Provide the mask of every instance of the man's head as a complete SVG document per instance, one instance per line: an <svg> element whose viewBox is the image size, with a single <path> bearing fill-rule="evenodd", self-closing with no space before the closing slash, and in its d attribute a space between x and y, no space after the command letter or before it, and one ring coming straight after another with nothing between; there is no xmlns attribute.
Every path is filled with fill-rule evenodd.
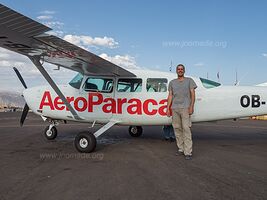
<svg viewBox="0 0 267 200"><path fill-rule="evenodd" d="M180 77L184 77L185 69L184 65L182 64L178 64L176 68L176 72L179 78Z"/></svg>

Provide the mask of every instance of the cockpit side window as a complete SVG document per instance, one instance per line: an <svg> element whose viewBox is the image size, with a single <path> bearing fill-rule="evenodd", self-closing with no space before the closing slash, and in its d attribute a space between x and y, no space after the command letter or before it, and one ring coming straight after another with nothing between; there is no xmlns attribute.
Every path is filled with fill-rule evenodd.
<svg viewBox="0 0 267 200"><path fill-rule="evenodd" d="M203 86L208 89L220 86L221 84L217 82L202 78L200 78L201 81Z"/></svg>
<svg viewBox="0 0 267 200"><path fill-rule="evenodd" d="M142 79L133 79L127 78L129 79L123 78L118 80L117 89L118 92L141 92L142 88Z"/></svg>
<svg viewBox="0 0 267 200"><path fill-rule="evenodd" d="M83 75L80 73L79 73L69 82L69 86L70 85L75 88L78 89L80 88L83 78Z"/></svg>
<svg viewBox="0 0 267 200"><path fill-rule="evenodd" d="M166 92L167 90L167 84L168 80L165 78L148 78L147 81L146 88L147 92Z"/></svg>
<svg viewBox="0 0 267 200"><path fill-rule="evenodd" d="M85 81L84 86L84 90L87 91L98 92L107 93L111 93L113 90L113 79L107 78L100 78L90 77Z"/></svg>

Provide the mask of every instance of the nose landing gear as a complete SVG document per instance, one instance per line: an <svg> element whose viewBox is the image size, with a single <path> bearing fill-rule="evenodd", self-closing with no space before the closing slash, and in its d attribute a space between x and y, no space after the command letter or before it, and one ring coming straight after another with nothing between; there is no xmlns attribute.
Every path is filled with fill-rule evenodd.
<svg viewBox="0 0 267 200"><path fill-rule="evenodd" d="M48 126L47 126L44 132L44 136L45 136L47 140L54 140L57 136L57 131L56 127L58 124L58 122L54 122L54 121Z"/></svg>

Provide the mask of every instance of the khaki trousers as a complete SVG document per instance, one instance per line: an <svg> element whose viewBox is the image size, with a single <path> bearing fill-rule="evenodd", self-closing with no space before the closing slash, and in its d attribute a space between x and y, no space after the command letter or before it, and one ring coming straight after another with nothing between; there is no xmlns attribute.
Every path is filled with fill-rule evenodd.
<svg viewBox="0 0 267 200"><path fill-rule="evenodd" d="M189 113L187 108L179 108L181 109L172 110L172 123L175 133L177 145L180 152L184 152L184 155L192 155L192 136L190 128L191 126L191 121Z"/></svg>

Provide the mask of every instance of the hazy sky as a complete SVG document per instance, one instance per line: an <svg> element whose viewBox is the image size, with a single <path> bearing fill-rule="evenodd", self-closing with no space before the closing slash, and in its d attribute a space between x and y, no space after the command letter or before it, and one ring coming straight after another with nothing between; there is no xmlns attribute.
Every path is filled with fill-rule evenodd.
<svg viewBox="0 0 267 200"><path fill-rule="evenodd" d="M150 0L146 1L137 0L133 1L104 1L100 0L86 1L56 1L47 0L43 1L19 0L6 1L2 0L3 4L54 29L52 33L73 43L82 46L90 51L123 67L152 69L164 71L168 71L172 61L173 66L182 63L187 67L187 75L208 77L213 80L217 81L216 73L220 72L220 81L226 85L233 85L235 81L235 74L237 70L239 80L241 85L256 84L267 81L267 1L250 1L240 0L230 1L225 0L195 1L190 0L184 1L173 0L155 1ZM0 49L0 90L21 90L22 88L11 67L16 65L21 71L29 86L45 84L35 67L23 56ZM66 71L62 72L54 71L52 66L47 66L49 71L58 83L67 83L74 73Z"/></svg>

